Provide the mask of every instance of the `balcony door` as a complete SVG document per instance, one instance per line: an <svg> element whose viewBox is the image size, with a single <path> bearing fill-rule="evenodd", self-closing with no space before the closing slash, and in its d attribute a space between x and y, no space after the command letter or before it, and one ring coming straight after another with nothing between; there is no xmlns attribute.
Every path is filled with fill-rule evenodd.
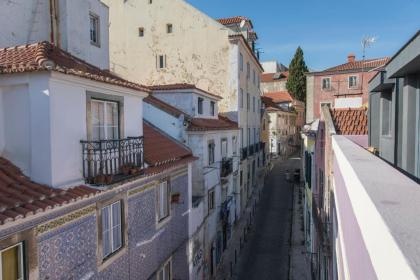
<svg viewBox="0 0 420 280"><path fill-rule="evenodd" d="M92 140L96 141L99 140L114 140L119 138L119 117L118 102L98 100L93 98L91 101L91 118L92 136Z"/></svg>

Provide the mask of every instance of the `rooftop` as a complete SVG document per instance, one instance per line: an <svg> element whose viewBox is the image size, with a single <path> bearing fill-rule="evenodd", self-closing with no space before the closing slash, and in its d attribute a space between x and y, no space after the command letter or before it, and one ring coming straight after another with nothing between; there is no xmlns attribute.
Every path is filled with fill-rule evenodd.
<svg viewBox="0 0 420 280"><path fill-rule="evenodd" d="M242 21L249 22L251 26L252 29L253 27L252 21L248 18L243 16L233 16L235 17L224 18L216 19L218 22L224 25L240 24Z"/></svg>
<svg viewBox="0 0 420 280"><path fill-rule="evenodd" d="M149 88L153 91L166 91L185 90L196 90L202 93L218 100L224 99L222 97L204 90L199 88L192 84L184 83L178 83L176 84L159 85L149 86Z"/></svg>
<svg viewBox="0 0 420 280"><path fill-rule="evenodd" d="M144 120L143 124L144 142L144 157L147 164L152 167L161 166L167 164L172 164L181 160L187 159L191 159L193 156L191 150L155 127Z"/></svg>
<svg viewBox="0 0 420 280"><path fill-rule="evenodd" d="M0 74L9 74L26 72L47 71L54 71L62 73L118 86L126 87L131 89L149 92L149 89L145 86L127 81L105 70L102 70L86 62L55 46L48 42L39 42L34 44L18 46L0 49Z"/></svg>
<svg viewBox="0 0 420 280"><path fill-rule="evenodd" d="M284 71L286 72L272 73L263 73L261 76L261 82L264 83L268 83L278 81L283 81L288 79L289 73L288 71Z"/></svg>
<svg viewBox="0 0 420 280"><path fill-rule="evenodd" d="M237 123L233 121L232 121L226 117L219 114L218 119L195 118L192 119L190 124L188 128L188 131L201 131L222 130L235 130L239 129Z"/></svg>
<svg viewBox="0 0 420 280"><path fill-rule="evenodd" d="M351 59L346 63L328 68L322 71L317 71L311 73L315 74L336 73L345 72L368 71L384 66L389 60L389 57L382 57L384 58L380 58L361 60L353 60Z"/></svg>
<svg viewBox="0 0 420 280"><path fill-rule="evenodd" d="M289 93L288 91L281 91L277 92L270 92L264 93L264 95L262 96L268 97L272 99L274 103L279 103L292 102L293 100L293 99Z"/></svg>
<svg viewBox="0 0 420 280"><path fill-rule="evenodd" d="M367 108L348 108L346 109L331 109L330 111L332 120L337 134L346 135L367 135L368 131Z"/></svg>
<svg viewBox="0 0 420 280"><path fill-rule="evenodd" d="M181 115L185 115L186 117L191 118L190 116L185 113L181 110L167 103L160 100L161 99L156 98L151 95L149 95L149 96L143 99L143 101L154 106L159 109L177 118L181 116Z"/></svg>
<svg viewBox="0 0 420 280"><path fill-rule="evenodd" d="M74 187L67 189L58 189L39 184L33 182L27 177L15 166L9 161L0 157L0 225L19 220L32 215L50 210L57 207L85 198L93 196L100 191L83 185Z"/></svg>

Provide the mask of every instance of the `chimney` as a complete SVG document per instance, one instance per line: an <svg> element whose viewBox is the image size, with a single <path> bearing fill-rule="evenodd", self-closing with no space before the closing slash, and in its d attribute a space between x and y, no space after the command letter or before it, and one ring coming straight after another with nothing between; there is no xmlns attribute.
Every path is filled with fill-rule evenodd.
<svg viewBox="0 0 420 280"><path fill-rule="evenodd" d="M350 53L347 58L348 58L348 62L350 63L355 62L355 58L356 58L354 53Z"/></svg>

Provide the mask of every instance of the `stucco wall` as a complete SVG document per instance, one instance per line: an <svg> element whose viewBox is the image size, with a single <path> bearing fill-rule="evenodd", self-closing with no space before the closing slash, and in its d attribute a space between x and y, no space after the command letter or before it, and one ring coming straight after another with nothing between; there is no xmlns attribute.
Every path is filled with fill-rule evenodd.
<svg viewBox="0 0 420 280"><path fill-rule="evenodd" d="M109 55L108 8L99 0L58 0L59 11L58 15L59 29L59 37L60 47L78 57L103 69L109 69ZM27 44L45 41L51 41L51 31L50 8L49 0L14 0L10 1L1 1L0 6L0 16L2 28L0 30L0 48ZM100 47L90 44L90 23L89 12L99 16L100 20Z"/></svg>
<svg viewBox="0 0 420 280"><path fill-rule="evenodd" d="M152 5L147 1L118 1L107 0L103 1L110 7L110 43L111 69L127 79L148 84L164 84L184 82L192 83L203 89L222 96L226 88L228 68L229 43L227 38L228 30L218 23L197 10L184 1L180 0L172 0L154 1ZM157 69L157 55L166 55L167 68L163 69ZM166 31L166 24L173 24L173 33L169 34ZM141 26L145 32L144 37L138 37L138 30Z"/></svg>
<svg viewBox="0 0 420 280"><path fill-rule="evenodd" d="M7 158L16 164L25 174L29 175L31 169L29 156L30 152L31 133L30 128L30 110L28 85L26 84L8 87L2 90L0 100L1 111L0 122L1 129L0 136L0 154Z"/></svg>

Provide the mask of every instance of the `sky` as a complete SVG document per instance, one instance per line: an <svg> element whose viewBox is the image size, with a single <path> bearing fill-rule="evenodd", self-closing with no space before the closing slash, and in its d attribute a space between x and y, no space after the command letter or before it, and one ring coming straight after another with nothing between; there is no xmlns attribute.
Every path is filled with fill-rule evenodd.
<svg viewBox="0 0 420 280"><path fill-rule="evenodd" d="M362 59L362 52L361 39L367 36L376 36L378 41L366 50L366 58L373 58L391 56L397 52L420 28L420 0L278 0L186 0L191 4L213 18L221 18L241 15L250 18L259 37L258 46L262 50L261 61L276 60L288 66L298 46L303 49L306 63L311 70L320 70L346 62L348 53L354 53L357 59Z"/></svg>

